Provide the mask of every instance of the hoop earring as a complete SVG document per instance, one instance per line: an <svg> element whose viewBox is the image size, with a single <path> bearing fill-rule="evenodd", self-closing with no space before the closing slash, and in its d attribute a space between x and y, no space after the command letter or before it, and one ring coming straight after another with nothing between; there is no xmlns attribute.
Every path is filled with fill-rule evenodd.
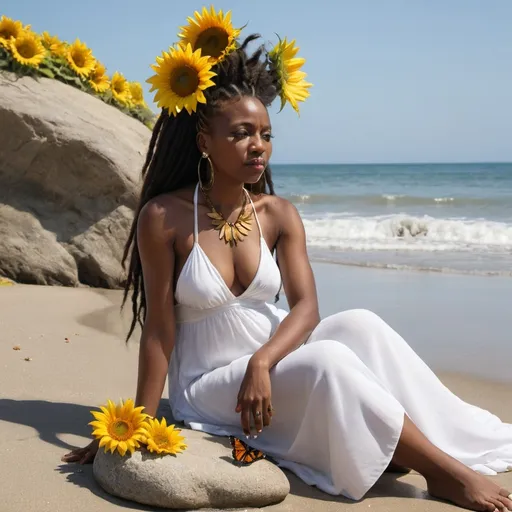
<svg viewBox="0 0 512 512"><path fill-rule="evenodd" d="M213 186L214 182L214 168L210 158L209 157L207 153L203 152L200 159L198 163L198 171L197 169L198 177L198 181L200 186L202 190L207 191L211 190ZM207 159L209 163L210 169L210 177L209 182L207 186L204 186L201 179L201 163L203 159Z"/></svg>

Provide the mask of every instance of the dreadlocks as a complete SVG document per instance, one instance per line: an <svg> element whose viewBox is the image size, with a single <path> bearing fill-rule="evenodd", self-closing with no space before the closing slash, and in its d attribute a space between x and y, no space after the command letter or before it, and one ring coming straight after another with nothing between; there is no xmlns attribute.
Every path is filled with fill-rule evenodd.
<svg viewBox="0 0 512 512"><path fill-rule="evenodd" d="M241 46L227 56L216 68L215 86L204 90L207 103L198 105L197 111L189 115L185 110L173 117L164 108L155 125L142 171L143 183L140 197L123 255L122 263L124 267L129 255L130 259L122 304L124 306L131 288L132 319L127 339L132 335L137 323L143 326L146 310L146 303L141 262L137 245L137 224L140 213L145 204L156 196L196 184L198 180L196 169L201 156L196 141L197 132L208 130L209 121L223 102L246 96L257 97L267 108L281 91L278 78L267 69L264 54L264 47L259 47L251 56L247 52L247 45L261 36L252 35L247 37ZM268 166L259 181L250 188L255 193L275 194L270 170Z"/></svg>

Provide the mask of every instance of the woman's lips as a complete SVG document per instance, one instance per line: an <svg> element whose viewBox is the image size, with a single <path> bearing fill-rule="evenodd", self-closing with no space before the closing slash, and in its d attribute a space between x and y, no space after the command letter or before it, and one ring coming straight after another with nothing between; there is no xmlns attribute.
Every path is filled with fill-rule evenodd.
<svg viewBox="0 0 512 512"><path fill-rule="evenodd" d="M265 164L263 160L258 159L256 160L252 160L246 163L246 166L250 167L260 172L264 171L265 167Z"/></svg>

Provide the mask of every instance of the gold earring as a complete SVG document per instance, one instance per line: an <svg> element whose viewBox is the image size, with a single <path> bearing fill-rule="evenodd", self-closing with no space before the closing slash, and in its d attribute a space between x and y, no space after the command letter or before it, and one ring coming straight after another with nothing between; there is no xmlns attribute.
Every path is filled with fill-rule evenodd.
<svg viewBox="0 0 512 512"><path fill-rule="evenodd" d="M210 158L208 154L204 152L203 152L200 159L198 163L198 178L199 184L202 190L207 191L211 190L213 186L214 182L214 168ZM207 186L204 186L201 179L201 163L203 159L207 159L209 163L210 169L210 177L209 182Z"/></svg>

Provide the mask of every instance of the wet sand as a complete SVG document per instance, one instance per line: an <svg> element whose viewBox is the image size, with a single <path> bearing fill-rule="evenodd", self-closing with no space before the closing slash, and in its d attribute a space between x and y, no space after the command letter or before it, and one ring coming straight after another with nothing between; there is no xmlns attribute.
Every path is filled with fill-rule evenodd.
<svg viewBox="0 0 512 512"><path fill-rule="evenodd" d="M60 463L60 456L73 447L84 445L90 438L90 410L110 398L134 396L137 365L137 337L126 346L124 340L128 318L119 316L120 292L82 288L76 289L17 285L0 289L0 512L45 512L76 511L151 510L105 494L92 479L92 467ZM376 311L402 334L419 354L437 370L443 381L462 398L500 415L505 421L512 422L512 373L509 363L512 359L510 300L512 296L512 280L506 279L407 273L390 271L347 268L335 265L314 264L323 316L351 307L364 307ZM276 512L298 511L339 512L351 510L398 511L449 511L458 508L427 498L423 479L415 474L400 476L385 474L365 500L357 503L327 495L302 483L290 474L291 492L285 502L267 509ZM504 485L512 488L512 477L511 473L495 478Z"/></svg>

